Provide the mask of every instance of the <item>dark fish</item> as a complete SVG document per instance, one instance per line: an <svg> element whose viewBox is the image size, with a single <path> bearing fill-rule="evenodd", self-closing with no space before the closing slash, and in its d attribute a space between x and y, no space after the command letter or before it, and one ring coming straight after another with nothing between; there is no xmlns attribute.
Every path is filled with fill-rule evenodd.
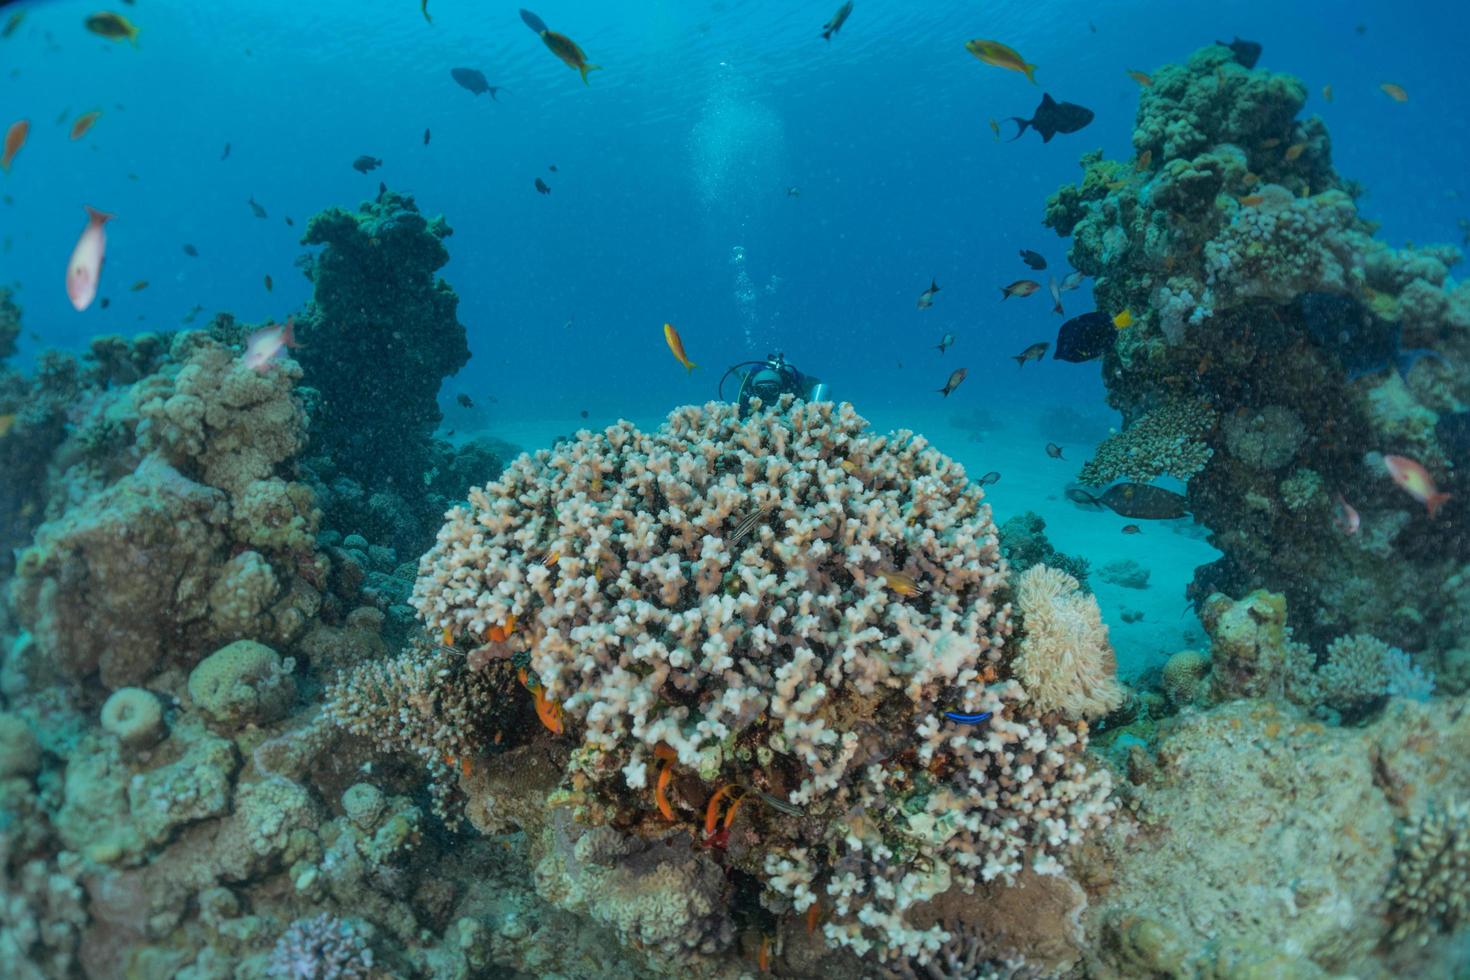
<svg viewBox="0 0 1470 980"><path fill-rule="evenodd" d="M534 182L534 185L537 191L542 194L549 194L551 189L541 178L537 177Z"/></svg>
<svg viewBox="0 0 1470 980"><path fill-rule="evenodd" d="M979 486L989 486L999 482L1001 475L999 471L989 471L977 480Z"/></svg>
<svg viewBox="0 0 1470 980"><path fill-rule="evenodd" d="M14 12L7 21L4 27L0 32L0 38L8 38L17 30L23 21L26 15L25 10Z"/></svg>
<svg viewBox="0 0 1470 980"><path fill-rule="evenodd" d="M556 164L552 164L548 166L549 172L555 173L559 171Z"/></svg>
<svg viewBox="0 0 1470 980"><path fill-rule="evenodd" d="M525 9L520 9L519 13L524 23L538 35L548 31L547 25L535 14Z"/></svg>
<svg viewBox="0 0 1470 980"><path fill-rule="evenodd" d="M224 145L222 154L220 158L221 161L228 159L231 151L231 144L228 142Z"/></svg>
<svg viewBox="0 0 1470 980"><path fill-rule="evenodd" d="M1076 363L1081 363L1095 359L1111 349L1116 338L1117 330L1107 316L1096 311L1067 320L1059 330L1054 358Z"/></svg>
<svg viewBox="0 0 1470 980"><path fill-rule="evenodd" d="M1128 535L1132 535L1141 533L1141 528L1135 524L1129 524L1121 527L1121 533Z"/></svg>
<svg viewBox="0 0 1470 980"><path fill-rule="evenodd" d="M100 308L105 309L110 306L110 298L106 297L102 297L100 301Z"/></svg>
<svg viewBox="0 0 1470 980"><path fill-rule="evenodd" d="M185 315L181 322L184 324L190 324L194 322L198 315L203 311L203 307L201 305L197 305Z"/></svg>
<svg viewBox="0 0 1470 980"><path fill-rule="evenodd" d="M966 368L960 368L952 372L943 388L936 390L946 397L964 381L968 373Z"/></svg>
<svg viewBox="0 0 1470 980"><path fill-rule="evenodd" d="M273 291L273 282L272 278L268 273L264 277L264 285L268 292Z"/></svg>
<svg viewBox="0 0 1470 980"><path fill-rule="evenodd" d="M585 419L589 417L589 412L585 408L579 412L581 418Z"/></svg>
<svg viewBox="0 0 1470 980"><path fill-rule="evenodd" d="M138 292L148 288L149 284L148 280L137 280L130 288L131 291Z"/></svg>
<svg viewBox="0 0 1470 980"><path fill-rule="evenodd" d="M943 354L948 348L952 346L955 340L955 335L952 333L945 333L941 339L940 343L935 347Z"/></svg>
<svg viewBox="0 0 1470 980"><path fill-rule="evenodd" d="M1229 48L1232 52L1236 62L1248 69L1254 68L1262 52L1262 45L1256 42L1243 40L1236 36L1233 41L1227 44L1217 40L1216 44Z"/></svg>
<svg viewBox="0 0 1470 980"><path fill-rule="evenodd" d="M822 36L825 40L830 41L831 37L838 33L853 9L853 0L847 0L824 26Z"/></svg>
<svg viewBox="0 0 1470 980"><path fill-rule="evenodd" d="M285 223L289 226L294 226L294 220L289 216L285 216L284 219Z"/></svg>
<svg viewBox="0 0 1470 980"><path fill-rule="evenodd" d="M1048 456L1055 459L1064 460L1063 448L1054 443L1048 443L1045 447L1045 451Z"/></svg>
<svg viewBox="0 0 1470 980"><path fill-rule="evenodd" d="M255 217L259 219L264 219L268 217L266 210L258 203L252 197L247 202Z"/></svg>
<svg viewBox="0 0 1470 980"><path fill-rule="evenodd" d="M183 253L190 257L198 257L199 253L197 249L194 245L185 243L182 247Z"/></svg>
<svg viewBox="0 0 1470 980"><path fill-rule="evenodd" d="M382 165L383 160L366 155L361 155L353 162L352 167L360 173L366 174Z"/></svg>
<svg viewBox="0 0 1470 980"><path fill-rule="evenodd" d="M1075 502L1087 505L1105 506L1121 516L1138 519L1172 519L1188 514L1187 500L1183 495L1158 487L1146 484L1125 482L1113 485L1100 495L1094 495L1078 488L1071 488L1066 491L1067 497Z"/></svg>
<svg viewBox="0 0 1470 980"><path fill-rule="evenodd" d="M431 132L429 128L426 128L424 132L423 139L423 145L428 146L430 142L431 136Z"/></svg>
<svg viewBox="0 0 1470 980"><path fill-rule="evenodd" d="M1042 102L1030 120L1012 116L1009 121L1018 122L1018 133L1011 141L1019 139L1029 125L1040 133L1045 143L1058 133L1069 134L1084 128L1093 120L1094 114L1091 110L1079 105L1067 102L1058 103L1048 94L1044 94Z"/></svg>
<svg viewBox="0 0 1470 980"><path fill-rule="evenodd" d="M490 85L483 73L475 69L463 68L456 68L451 70L452 77L459 85L476 95L487 93L491 96L492 100L498 101L497 94L503 87Z"/></svg>
<svg viewBox="0 0 1470 980"><path fill-rule="evenodd" d="M1047 268L1047 264L1045 258L1035 251L1022 249L1019 253L1024 263L1030 268L1036 270L1043 270Z"/></svg>
<svg viewBox="0 0 1470 980"><path fill-rule="evenodd" d="M468 409L474 408L474 403L469 394L461 393L456 396L456 402L461 406Z"/></svg>
<svg viewBox="0 0 1470 980"><path fill-rule="evenodd" d="M1039 342L1029 346L1018 355L1014 355L1012 358L1018 361L1018 366L1023 367L1026 362L1032 360L1038 360L1042 359L1049 348L1049 342Z"/></svg>
<svg viewBox="0 0 1470 980"><path fill-rule="evenodd" d="M387 190L385 182L380 181L378 195L379 201L387 192Z"/></svg>

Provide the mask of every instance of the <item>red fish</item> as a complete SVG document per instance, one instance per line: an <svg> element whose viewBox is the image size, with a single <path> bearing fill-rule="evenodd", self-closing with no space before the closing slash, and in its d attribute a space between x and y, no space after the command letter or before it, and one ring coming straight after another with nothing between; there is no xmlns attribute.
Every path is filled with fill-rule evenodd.
<svg viewBox="0 0 1470 980"><path fill-rule="evenodd" d="M83 114L75 120L70 132L70 139L74 141L83 137L101 115L101 110L94 110Z"/></svg>
<svg viewBox="0 0 1470 980"><path fill-rule="evenodd" d="M1384 455L1384 464L1393 480L1415 499L1426 505L1428 516L1433 519L1439 507L1451 498L1451 494L1439 491L1432 477L1420 463L1407 457L1396 455Z"/></svg>
<svg viewBox="0 0 1470 980"><path fill-rule="evenodd" d="M252 333L249 337L243 359L246 366L260 374L268 371L279 353L285 348L295 348L299 346L294 337L294 314L281 326L268 326Z"/></svg>
<svg viewBox="0 0 1470 980"><path fill-rule="evenodd" d="M90 221L79 238L68 264L66 282L67 294L77 312L84 311L95 298L105 255L106 237L104 226L114 216L86 206Z"/></svg>
<svg viewBox="0 0 1470 980"><path fill-rule="evenodd" d="M8 171L14 157L25 143L29 130L29 121L21 120L12 124L7 131L4 142L3 154L0 154L0 170Z"/></svg>

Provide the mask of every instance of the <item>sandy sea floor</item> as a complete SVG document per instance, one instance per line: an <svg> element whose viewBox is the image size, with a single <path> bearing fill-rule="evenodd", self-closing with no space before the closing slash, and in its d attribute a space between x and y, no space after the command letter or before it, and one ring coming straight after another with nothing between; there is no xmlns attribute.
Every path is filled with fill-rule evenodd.
<svg viewBox="0 0 1470 980"><path fill-rule="evenodd" d="M1097 595L1125 680L1163 663L1173 652L1204 644L1205 635L1183 593L1196 567L1219 556L1203 539L1203 529L1186 518L1172 521L1131 521L1106 510L1079 506L1064 495L1081 465L1107 433L1106 420L1096 421L1090 439L1047 438L1034 416L992 420L982 432L967 428L961 412L941 410L927 414L880 409L863 412L877 432L907 427L926 436L937 448L961 462L973 479L995 469L1003 476L985 491L998 523L1031 509L1046 521L1045 532L1052 545L1065 553L1086 556L1092 565L1089 582ZM606 420L573 417L499 418L487 433L527 450L548 447L559 437ZM1150 572L1147 587L1139 590L1105 581L1103 566L1129 558ZM1048 440L1062 444L1065 461L1050 458L1044 450ZM633 417L639 428L658 426L663 417ZM1121 529L1131 522L1142 526L1140 534L1126 535ZM1123 613L1142 617L1125 623ZM455 441L474 434L460 430Z"/></svg>

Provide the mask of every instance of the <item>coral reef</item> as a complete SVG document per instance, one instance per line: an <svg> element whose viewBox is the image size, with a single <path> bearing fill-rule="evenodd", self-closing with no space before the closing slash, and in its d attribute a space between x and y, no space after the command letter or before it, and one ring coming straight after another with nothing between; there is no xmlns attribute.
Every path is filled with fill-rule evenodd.
<svg viewBox="0 0 1470 980"><path fill-rule="evenodd" d="M1401 828L1393 881L1385 895L1394 924L1389 938L1396 942L1413 938L1426 943L1434 932L1451 930L1470 919L1470 805L1452 799L1440 807L1429 809Z"/></svg>
<svg viewBox="0 0 1470 980"><path fill-rule="evenodd" d="M1058 711L1073 719L1095 718L1105 715L1122 704L1124 693L1116 678L1116 663L1095 597L1081 591L1076 579L1058 570L1040 564L1024 572L1018 580L1015 602L1025 625L1014 670L1035 706L1045 712Z"/></svg>
<svg viewBox="0 0 1470 980"><path fill-rule="evenodd" d="M470 507L454 509L421 566L413 601L430 631L466 651L467 669L521 674L547 731L572 738L560 797L583 824L635 828L651 836L702 821L729 861L759 883L755 896L775 915L830 909L823 932L830 942L882 958L929 955L945 938L941 927L913 927L906 910L951 888L1013 876L1029 865L1054 871L1057 853L1107 816L1107 777L1079 759L1087 727L1040 713L1056 687L1034 692L1014 678L1005 638L1012 630L994 525L962 470L909 431L874 437L851 408L783 402L741 419L734 405L680 408L653 434L620 424L516 461L495 484L469 492ZM1104 702L1105 637L1090 599L1065 589L1037 596L1034 677L1097 686L1063 700L1079 712ZM730 814L743 802L733 836L719 831L719 797L733 788ZM992 713L982 728L970 729L945 720L944 710ZM1073 658L1047 670L1046 658Z"/></svg>
<svg viewBox="0 0 1470 980"><path fill-rule="evenodd" d="M1104 443L1080 475L1086 484L1169 475L1186 481L1189 509L1225 557L1200 573L1192 595L1198 605L1214 590L1240 595L1262 588L1286 594L1302 638L1319 645L1345 634L1367 633L1441 664L1457 646L1464 618L1428 598L1470 559L1466 538L1439 534L1435 525L1461 518L1446 510L1437 522L1386 477L1381 454L1408 455L1426 466L1442 490L1457 483L1455 429L1437 422L1470 401L1470 379L1448 367L1469 350L1467 289L1448 274L1460 254L1447 246L1394 249L1373 240L1373 225L1356 212L1357 187L1335 174L1328 135L1320 119L1300 117L1306 90L1296 78L1238 64L1229 49L1216 45L1152 72L1153 85L1141 89L1130 163L1085 155L1081 183L1061 188L1047 204L1046 223L1071 240L1069 260L1094 279L1098 309L1145 311L1102 359L1102 378L1127 427ZM1333 525L1334 509L1347 505L1361 515L1362 532L1346 534Z"/></svg>
<svg viewBox="0 0 1470 980"><path fill-rule="evenodd" d="M1055 549L1044 533L1046 524L1041 516L1032 511L1026 511L1005 521L999 528L998 533L1002 555L1015 572L1023 572L1038 564L1045 564L1076 578L1080 588L1086 589L1090 564L1084 556L1066 554Z"/></svg>

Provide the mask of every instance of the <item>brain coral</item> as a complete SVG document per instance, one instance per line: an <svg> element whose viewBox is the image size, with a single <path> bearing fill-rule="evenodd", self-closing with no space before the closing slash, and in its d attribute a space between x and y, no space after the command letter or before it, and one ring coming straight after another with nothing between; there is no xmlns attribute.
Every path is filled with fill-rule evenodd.
<svg viewBox="0 0 1470 980"><path fill-rule="evenodd" d="M1037 712L1009 671L1011 621L996 531L980 491L957 465L910 431L874 436L849 405L783 403L774 411L757 409L743 420L731 404L681 407L654 433L623 422L515 461L494 484L469 492L469 506L453 509L421 567L412 602L435 635L445 630L479 664L526 663L565 715L565 736L574 742L565 789L584 823L640 825L653 834L697 816L719 787L732 786L761 800L740 812L759 835L743 866L763 883L762 901L777 911L804 911L822 896L828 939L863 952L925 954L943 942L944 930L911 928L904 910L929 896L1035 866L1054 869L1056 852L1107 816L1109 779L1081 762L1086 728ZM956 725L944 711L993 713L983 726Z"/></svg>

